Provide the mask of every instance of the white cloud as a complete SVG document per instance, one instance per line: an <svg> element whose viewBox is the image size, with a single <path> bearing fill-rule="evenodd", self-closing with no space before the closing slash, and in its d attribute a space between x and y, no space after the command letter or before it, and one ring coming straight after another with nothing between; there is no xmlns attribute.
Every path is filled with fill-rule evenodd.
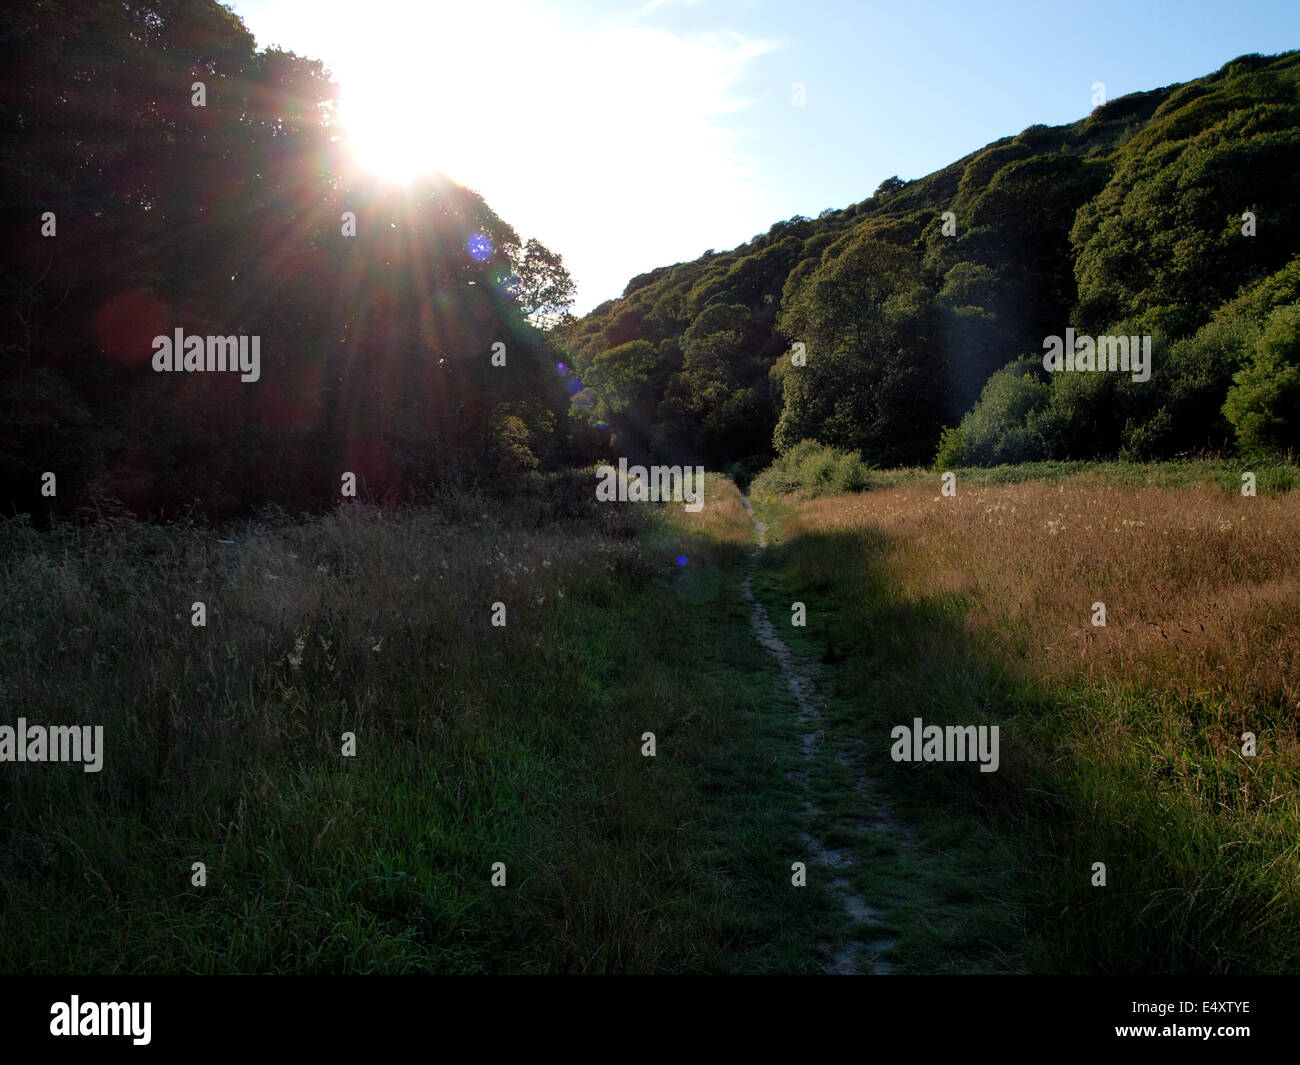
<svg viewBox="0 0 1300 1065"><path fill-rule="evenodd" d="M652 12L668 4L681 4L693 6L703 1L701 0L649 0L640 10L635 13L638 17Z"/></svg>

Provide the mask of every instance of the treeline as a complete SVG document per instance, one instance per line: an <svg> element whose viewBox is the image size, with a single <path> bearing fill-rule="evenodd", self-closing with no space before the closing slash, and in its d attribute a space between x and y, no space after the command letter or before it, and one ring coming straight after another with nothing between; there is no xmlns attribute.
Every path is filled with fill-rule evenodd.
<svg viewBox="0 0 1300 1065"><path fill-rule="evenodd" d="M1191 454L1300 449L1300 51L1273 57L1243 56L1203 79L1111 100L1068 127L1033 126L915 182L891 178L860 204L781 222L735 250L651 271L567 329L565 340L583 389L574 396L574 411L607 434L612 451L706 464L745 477L806 439L860 453L871 465L985 465L1041 459L1157 459ZM1081 335L1151 337L1152 373L1146 382L1124 373L1048 373L1043 367L1044 342L1071 328Z"/></svg>
<svg viewBox="0 0 1300 1065"><path fill-rule="evenodd" d="M121 505L144 515L225 517L271 501L291 509L316 510L339 499L344 473L354 473L359 498L396 499L455 481L506 483L537 468L567 464L568 392L545 333L532 324L565 313L574 289L558 256L518 235L474 193L441 177L401 191L364 179L350 168L335 117L336 89L318 62L276 49L259 50L238 17L211 0L65 5L17 0L0 13L0 401L0 480L4 513L97 513ZM256 382L228 372L156 372L152 339L178 329L187 335L259 337L261 366Z"/></svg>

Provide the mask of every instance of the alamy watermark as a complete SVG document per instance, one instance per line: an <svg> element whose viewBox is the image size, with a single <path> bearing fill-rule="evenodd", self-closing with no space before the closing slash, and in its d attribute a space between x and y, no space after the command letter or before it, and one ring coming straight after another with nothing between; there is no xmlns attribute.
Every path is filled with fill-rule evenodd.
<svg viewBox="0 0 1300 1065"><path fill-rule="evenodd" d="M217 336L185 335L181 327L174 329L174 338L162 335L156 336L151 343L155 353L152 360L153 369L157 372L237 371L241 373L240 380L247 383L256 382L260 377L260 336L235 335Z"/></svg>
<svg viewBox="0 0 1300 1065"><path fill-rule="evenodd" d="M891 759L896 762L944 761L949 762L979 761L981 772L995 772L999 765L999 726L952 725L946 726L932 725L924 726L921 718L915 718L912 726L898 725L891 730Z"/></svg>
<svg viewBox="0 0 1300 1065"><path fill-rule="evenodd" d="M685 511L694 513L702 510L704 489L704 468L700 466L636 466L628 467L626 458L620 458L618 468L604 464L597 468L597 474L601 479L596 488L597 501L644 502L676 501L685 503Z"/></svg>
<svg viewBox="0 0 1300 1065"><path fill-rule="evenodd" d="M1151 373L1151 336L1101 336L1096 338L1086 335L1076 337L1075 329L1068 327L1063 338L1053 334L1042 341L1045 351L1042 364L1045 371L1054 372L1132 371L1134 383L1148 381Z"/></svg>
<svg viewBox="0 0 1300 1065"><path fill-rule="evenodd" d="M16 726L0 725L0 761L31 762L84 762L83 772L99 772L103 763L103 726L28 726L26 718L19 717Z"/></svg>
<svg viewBox="0 0 1300 1065"><path fill-rule="evenodd" d="M56 1001L51 1006L50 1035L55 1036L130 1036L134 1045L148 1045L151 1040L151 1002L81 1002L79 996L73 994L68 1001Z"/></svg>

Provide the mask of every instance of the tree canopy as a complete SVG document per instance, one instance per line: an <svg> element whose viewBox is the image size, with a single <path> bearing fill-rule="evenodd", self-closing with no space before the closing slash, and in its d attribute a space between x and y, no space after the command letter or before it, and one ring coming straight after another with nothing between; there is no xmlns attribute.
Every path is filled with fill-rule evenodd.
<svg viewBox="0 0 1300 1065"><path fill-rule="evenodd" d="M1292 446L1297 434L1288 375L1293 361L1286 318L1270 319L1278 306L1296 302L1300 229L1300 52L1244 57L1201 79L1112 100L1070 126L1033 126L916 181L890 177L861 203L779 223L737 248L646 272L629 282L625 292L564 329L564 343L579 374L606 349L642 339L658 353L634 420L641 429L621 443L666 457L753 470L805 440L855 451L878 465L930 461L939 448L950 463L991 463L1036 458L1168 457L1193 452ZM1045 339L1069 328L1092 335L1150 336L1153 350L1152 378L1137 384L1124 375L1047 374L1040 365ZM795 344L807 353L803 366L791 361Z"/></svg>
<svg viewBox="0 0 1300 1065"><path fill-rule="evenodd" d="M564 461L569 393L547 332L572 306L573 286L560 258L534 239L524 241L475 193L439 175L404 188L366 178L349 165L336 116L337 90L317 61L275 49L259 50L237 16L211 0L68 4L15 0L0 12L0 215L1 361L0 470L12 507L33 511L103 507L108 500L153 515L192 505L215 517L269 502L310 510L338 500L342 474L353 473L361 495L397 499L426 486ZM151 365L154 336L258 337L262 367L255 383L222 373L157 373ZM39 492L46 471L57 476L57 496Z"/></svg>

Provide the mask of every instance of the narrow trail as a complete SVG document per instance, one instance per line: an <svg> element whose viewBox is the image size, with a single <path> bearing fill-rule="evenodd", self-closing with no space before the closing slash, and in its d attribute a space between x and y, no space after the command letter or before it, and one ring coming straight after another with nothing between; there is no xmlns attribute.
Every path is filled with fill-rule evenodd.
<svg viewBox="0 0 1300 1065"><path fill-rule="evenodd" d="M756 640L775 657L781 672L798 705L797 727L804 765L788 773L806 794L810 790L812 768L831 753L822 749L825 738L823 711L826 701L815 665L799 661L780 636L767 611L753 593L753 580L759 560L766 547L767 524L758 520L747 496L741 502L755 526L756 540L740 590L750 609L750 621ZM828 883L856 928L842 943L822 945L832 960L828 973L890 975L896 968L879 956L894 945L893 939L879 926L886 913L855 892L849 876L858 861L852 853L826 845L823 839L811 830L814 820L824 812L806 797L803 839L813 861L822 863L839 874ZM843 750L833 752L836 762L851 772L867 819L855 827L864 833L898 839L906 835L877 796L872 781L856 764L856 760ZM869 960L859 963L860 951Z"/></svg>

